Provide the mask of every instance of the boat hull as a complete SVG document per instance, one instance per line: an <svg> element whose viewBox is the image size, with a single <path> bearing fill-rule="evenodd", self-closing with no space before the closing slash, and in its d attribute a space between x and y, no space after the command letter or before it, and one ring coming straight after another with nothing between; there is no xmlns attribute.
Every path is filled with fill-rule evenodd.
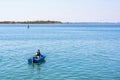
<svg viewBox="0 0 120 80"><path fill-rule="evenodd" d="M46 56L45 55L41 55L41 57L40 58L36 58L32 59L34 58L29 58L28 61L28 63L33 63L31 62L38 63L44 60Z"/></svg>

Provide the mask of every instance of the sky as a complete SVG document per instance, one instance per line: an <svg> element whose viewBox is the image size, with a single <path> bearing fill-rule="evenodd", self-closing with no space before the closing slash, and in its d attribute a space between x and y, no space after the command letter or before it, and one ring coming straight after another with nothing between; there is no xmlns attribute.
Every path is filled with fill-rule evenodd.
<svg viewBox="0 0 120 80"><path fill-rule="evenodd" d="M0 21L26 21L43 20L50 20L66 22L120 22L120 0L0 0Z"/></svg>

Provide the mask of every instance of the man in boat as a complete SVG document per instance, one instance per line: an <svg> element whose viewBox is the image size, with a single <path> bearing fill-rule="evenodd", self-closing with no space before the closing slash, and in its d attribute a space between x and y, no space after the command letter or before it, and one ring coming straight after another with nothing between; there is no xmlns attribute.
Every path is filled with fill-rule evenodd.
<svg viewBox="0 0 120 80"><path fill-rule="evenodd" d="M40 58L41 57L41 53L39 49L38 50L36 54L36 57Z"/></svg>
<svg viewBox="0 0 120 80"><path fill-rule="evenodd" d="M41 57L41 53L39 49L37 50L39 51L37 51L35 56L33 56L33 60L35 58L40 58Z"/></svg>

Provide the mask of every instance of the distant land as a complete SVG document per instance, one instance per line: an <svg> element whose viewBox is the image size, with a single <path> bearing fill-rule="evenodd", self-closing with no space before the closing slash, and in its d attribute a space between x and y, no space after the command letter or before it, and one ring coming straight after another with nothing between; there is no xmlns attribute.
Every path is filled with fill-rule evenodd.
<svg viewBox="0 0 120 80"><path fill-rule="evenodd" d="M62 22L58 21L51 21L47 20L49 21L0 21L0 24L62 24Z"/></svg>
<svg viewBox="0 0 120 80"><path fill-rule="evenodd" d="M38 20L36 21L0 21L0 24L120 24L120 22L65 22L57 21L53 21L47 20L49 21L42 21Z"/></svg>

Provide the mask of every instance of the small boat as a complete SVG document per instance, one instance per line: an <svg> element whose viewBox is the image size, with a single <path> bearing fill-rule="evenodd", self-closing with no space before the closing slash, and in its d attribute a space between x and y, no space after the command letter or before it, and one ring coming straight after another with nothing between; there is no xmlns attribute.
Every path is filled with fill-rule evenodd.
<svg viewBox="0 0 120 80"><path fill-rule="evenodd" d="M44 60L46 56L47 55L41 55L41 57L39 58L35 57L37 58L30 58L28 59L28 63L33 63L31 62L36 63L38 63Z"/></svg>

